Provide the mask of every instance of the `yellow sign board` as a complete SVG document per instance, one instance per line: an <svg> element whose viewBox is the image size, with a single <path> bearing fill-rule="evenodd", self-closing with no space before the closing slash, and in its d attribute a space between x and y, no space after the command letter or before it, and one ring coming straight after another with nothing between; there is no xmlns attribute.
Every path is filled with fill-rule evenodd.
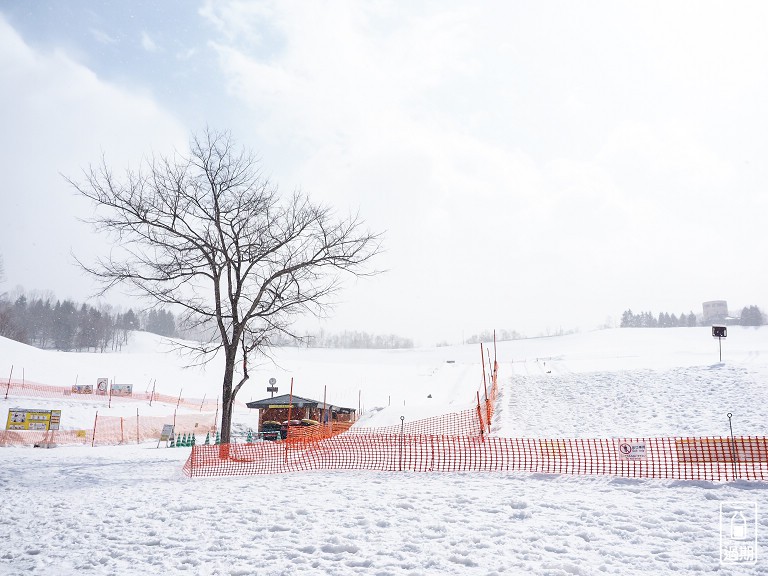
<svg viewBox="0 0 768 576"><path fill-rule="evenodd" d="M267 407L271 409L276 408L288 408L292 406L293 405L287 404L279 404L277 405L270 405Z"/></svg>
<svg viewBox="0 0 768 576"><path fill-rule="evenodd" d="M59 429L61 417L61 410L44 410L20 408L11 408L8 413L8 417L6 426L6 430L36 430L40 431L57 430Z"/></svg>

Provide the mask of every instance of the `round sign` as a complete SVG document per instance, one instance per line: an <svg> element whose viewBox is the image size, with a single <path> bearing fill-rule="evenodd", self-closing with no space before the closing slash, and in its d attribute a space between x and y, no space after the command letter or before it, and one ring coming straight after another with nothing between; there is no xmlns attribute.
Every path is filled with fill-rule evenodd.
<svg viewBox="0 0 768 576"><path fill-rule="evenodd" d="M270 378L269 380L269 384L272 385L274 385L276 383L276 379L274 378Z"/></svg>

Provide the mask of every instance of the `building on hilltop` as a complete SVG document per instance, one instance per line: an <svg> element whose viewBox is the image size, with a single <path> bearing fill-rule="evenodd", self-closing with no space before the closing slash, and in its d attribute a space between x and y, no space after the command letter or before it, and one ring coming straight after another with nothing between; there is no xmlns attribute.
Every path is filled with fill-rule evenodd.
<svg viewBox="0 0 768 576"><path fill-rule="evenodd" d="M703 310L703 314L702 325L713 324L733 325L739 323L739 319L730 316L728 310L727 301L723 300L716 300L712 301L703 302L702 306Z"/></svg>

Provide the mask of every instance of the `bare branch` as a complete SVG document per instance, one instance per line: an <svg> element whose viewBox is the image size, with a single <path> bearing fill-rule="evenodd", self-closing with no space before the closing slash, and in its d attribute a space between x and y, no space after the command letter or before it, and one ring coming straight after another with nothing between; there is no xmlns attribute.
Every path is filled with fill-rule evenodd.
<svg viewBox="0 0 768 576"><path fill-rule="evenodd" d="M189 154L149 158L137 169L127 169L121 178L115 176L105 159L83 171L81 182L66 178L81 195L92 201L96 211L86 222L110 238L113 248L108 255L88 264L77 258L82 269L100 282L101 294L119 285L135 294L181 310L180 320L188 325L215 328L206 342L179 344L203 364L220 350L226 358L223 382L224 416L222 420L223 438L229 439L229 425L234 397L247 379L247 361L252 354L267 355L273 337L289 333L294 317L305 314L326 314L345 274L365 276L375 273L369 269L369 263L381 250L382 235L369 232L358 214L338 219L329 207L315 205L301 191L284 198L260 173L257 160L251 153L237 148L229 133L207 130L191 139ZM233 385L238 360L244 361L241 379Z"/></svg>

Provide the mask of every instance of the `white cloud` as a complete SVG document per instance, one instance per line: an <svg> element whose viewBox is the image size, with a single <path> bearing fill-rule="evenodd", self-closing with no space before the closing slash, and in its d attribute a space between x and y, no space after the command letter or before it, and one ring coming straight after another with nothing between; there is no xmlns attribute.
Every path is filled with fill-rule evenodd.
<svg viewBox="0 0 768 576"><path fill-rule="evenodd" d="M118 41L103 30L95 29L91 28L89 31L92 37L99 42L103 44L114 44Z"/></svg>
<svg viewBox="0 0 768 576"><path fill-rule="evenodd" d="M202 11L222 32L212 45L230 82L229 91L253 111L248 123L267 152L278 148L287 180L342 208L358 206L375 227L388 229L386 265L392 272L351 291L348 319L367 317L395 294L399 309L383 313L394 325L415 317L444 328L476 322L533 331L544 322L591 327L633 305L697 306L703 285L713 292L747 293L747 285L721 281L711 272L711 260L729 253L731 263L748 266L749 244L764 243L754 211L766 207L760 191L764 167L746 174L737 166L742 156L756 161L766 150L766 142L745 138L753 125L765 126L766 116L759 99L768 97L767 73L757 64L768 55L768 41L757 32L768 22L765 9L725 10L677 5L670 11L643 5L579 5L555 12L550 5L428 5L337 1L323 4L212 2ZM747 212L753 231L739 240L705 235L731 199L733 211Z"/></svg>
<svg viewBox="0 0 768 576"><path fill-rule="evenodd" d="M77 199L61 174L77 178L81 168L98 161L103 153L116 172L155 150L168 150L170 146L185 144L188 134L175 118L149 98L103 82L89 70L60 51L42 52L31 49L4 19L0 18L0 82L7 89L0 91L0 107L4 112L3 128L5 136L0 142L0 152L5 162L4 185L0 191L2 214L0 237L8 285L22 284L28 289L53 289L59 297L85 298L91 292L90 284L72 265L70 249L86 254L108 249L77 217L88 213L89 208Z"/></svg>
<svg viewBox="0 0 768 576"><path fill-rule="evenodd" d="M143 49L148 52L158 52L158 46L146 31L142 31L141 38L141 44Z"/></svg>

